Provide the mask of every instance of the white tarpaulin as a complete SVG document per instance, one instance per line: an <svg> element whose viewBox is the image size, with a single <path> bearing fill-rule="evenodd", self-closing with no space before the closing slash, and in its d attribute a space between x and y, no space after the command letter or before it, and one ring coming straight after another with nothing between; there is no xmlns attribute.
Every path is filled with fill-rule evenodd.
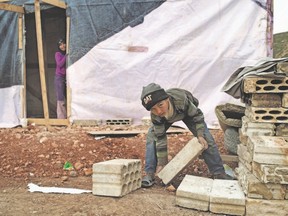
<svg viewBox="0 0 288 216"><path fill-rule="evenodd" d="M199 99L200 103L199 107L203 110L207 122L210 127L218 123L214 110L217 105L231 101L232 97L221 91L222 86L236 69L241 66L252 65L262 58L267 56L268 45L266 41L267 19L267 11L252 0L217 0L213 1L207 0L196 1L192 0L177 0L165 2L146 16L143 23L133 28L129 27L97 45L83 57L68 68L68 82L71 89L71 100L72 120L81 119L97 119L132 118L135 124L139 123L141 118L150 114L141 106L140 96L143 86L153 82L160 84L164 88L177 87L189 90ZM131 51L131 47L141 47L140 51Z"/></svg>
<svg viewBox="0 0 288 216"><path fill-rule="evenodd" d="M21 102L20 93L23 89L23 86L18 86L14 86L5 88L0 88L0 128L8 128L13 127L20 124L20 120L19 118L21 114Z"/></svg>

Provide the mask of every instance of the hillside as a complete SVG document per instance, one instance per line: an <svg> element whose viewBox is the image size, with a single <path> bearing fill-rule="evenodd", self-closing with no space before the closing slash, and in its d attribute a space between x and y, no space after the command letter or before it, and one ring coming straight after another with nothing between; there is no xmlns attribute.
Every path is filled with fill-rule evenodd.
<svg viewBox="0 0 288 216"><path fill-rule="evenodd" d="M279 33L274 35L273 38L273 56L274 58L278 58L287 57L288 55L288 32L283 32L285 33Z"/></svg>

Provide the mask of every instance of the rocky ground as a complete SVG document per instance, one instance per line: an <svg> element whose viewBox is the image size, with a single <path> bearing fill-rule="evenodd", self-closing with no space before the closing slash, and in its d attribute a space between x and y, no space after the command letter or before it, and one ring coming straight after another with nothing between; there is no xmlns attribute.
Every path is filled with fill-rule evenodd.
<svg viewBox="0 0 288 216"><path fill-rule="evenodd" d="M0 129L0 215L153 215L216 215L209 212L199 212L195 210L185 209L175 205L175 190L186 174L210 177L204 160L198 159L182 171L173 182L174 188L162 185L159 179L154 187L147 189L141 188L121 198L95 196L90 193L86 194L55 194L33 193L28 191L28 184L33 183L40 186L74 188L92 190L92 165L95 163L116 158L139 159L144 163L146 133L129 136L116 136L110 135L100 139L90 133L94 131L118 131L128 131L135 130L148 131L146 126L120 126L86 127L75 126L65 127L48 127L30 125L26 128ZM173 158L192 137L191 133L185 132L181 133L172 133L168 135L169 149L169 159ZM229 154L223 146L223 132L219 130L210 130L220 149L221 154ZM64 165L68 162L73 165L74 170L64 170ZM236 164L229 164L232 168Z"/></svg>

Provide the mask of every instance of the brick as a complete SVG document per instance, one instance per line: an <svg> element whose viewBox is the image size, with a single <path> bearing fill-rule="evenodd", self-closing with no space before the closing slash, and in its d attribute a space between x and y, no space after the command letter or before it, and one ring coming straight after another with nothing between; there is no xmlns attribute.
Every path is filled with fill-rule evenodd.
<svg viewBox="0 0 288 216"><path fill-rule="evenodd" d="M276 136L283 136L288 137L288 123L286 124L279 124L276 128Z"/></svg>
<svg viewBox="0 0 288 216"><path fill-rule="evenodd" d="M287 108L288 108L288 93L284 93L282 97L282 107Z"/></svg>
<svg viewBox="0 0 288 216"><path fill-rule="evenodd" d="M257 136L262 135L267 136L271 136L275 135L275 129L276 127L274 123L253 122L247 117L247 116L243 116L242 119L242 128L241 126L242 133L246 135L247 136Z"/></svg>
<svg viewBox="0 0 288 216"><path fill-rule="evenodd" d="M236 215L244 215L245 213L245 196L237 180L219 180L217 179L213 181L213 185L212 190L210 196L210 204L209 208L211 212L218 213Z"/></svg>
<svg viewBox="0 0 288 216"><path fill-rule="evenodd" d="M195 137L187 143L178 153L158 174L158 177L162 180L164 184L167 184L172 181L175 176L182 171L185 167L199 156L203 150L203 146L199 143L197 138Z"/></svg>
<svg viewBox="0 0 288 216"><path fill-rule="evenodd" d="M130 118L120 118L118 119L109 119L105 120L105 124L108 125L131 125L132 123L132 119Z"/></svg>
<svg viewBox="0 0 288 216"><path fill-rule="evenodd" d="M279 216L287 216L288 208L288 204L287 200L271 200L255 199L247 198L246 201L246 216Z"/></svg>
<svg viewBox="0 0 288 216"><path fill-rule="evenodd" d="M141 161L137 159L116 159L93 164L92 187L92 191L93 195L109 196L116 197L120 197L125 195L141 187Z"/></svg>
<svg viewBox="0 0 288 216"><path fill-rule="evenodd" d="M245 116L246 116L252 121L257 122L261 122L280 123L287 123L288 119L288 109L280 107L281 108L273 108L261 107L257 107L247 106L245 112Z"/></svg>
<svg viewBox="0 0 288 216"><path fill-rule="evenodd" d="M283 165L288 165L288 159L287 155L288 149L288 144L287 140L283 137L271 136L252 136L254 137L249 137L249 144L254 145L249 149L253 149L253 161L257 162L258 163L270 164Z"/></svg>
<svg viewBox="0 0 288 216"><path fill-rule="evenodd" d="M102 120L81 120L77 119L79 120L73 120L73 124L77 125L86 126L98 126L102 124Z"/></svg>
<svg viewBox="0 0 288 216"><path fill-rule="evenodd" d="M281 78L275 77L276 78L262 77L258 76L256 77L248 77L244 78L244 80L243 91L246 93L276 93L287 92L288 90L288 78L286 77Z"/></svg>
<svg viewBox="0 0 288 216"><path fill-rule="evenodd" d="M255 176L262 182L267 183L288 184L288 166L278 165L261 164L256 162L253 162L252 165L252 171Z"/></svg>
<svg viewBox="0 0 288 216"><path fill-rule="evenodd" d="M252 171L252 162L253 160L252 155L248 150L247 146L243 145L244 144L239 144L238 147L237 151L238 157L240 162L245 165L245 166L248 170Z"/></svg>
<svg viewBox="0 0 288 216"><path fill-rule="evenodd" d="M267 184L260 181L241 163L239 163L237 170L238 176L237 174L238 180L238 181L247 197L252 198L265 199L282 200L286 197L285 196L286 185L277 184L269 183Z"/></svg>
<svg viewBox="0 0 288 216"><path fill-rule="evenodd" d="M242 127L239 129L239 139L241 143L242 144L246 146L248 141L248 136Z"/></svg>
<svg viewBox="0 0 288 216"><path fill-rule="evenodd" d="M204 211L208 211L209 207L210 193L212 189L213 181L212 179L201 177L189 175L186 175L177 189L176 194L176 205L187 208L190 208L199 210Z"/></svg>
<svg viewBox="0 0 288 216"><path fill-rule="evenodd" d="M250 105L254 107L281 107L282 103L282 99L280 94L266 93L258 94L253 93L251 97L251 103Z"/></svg>

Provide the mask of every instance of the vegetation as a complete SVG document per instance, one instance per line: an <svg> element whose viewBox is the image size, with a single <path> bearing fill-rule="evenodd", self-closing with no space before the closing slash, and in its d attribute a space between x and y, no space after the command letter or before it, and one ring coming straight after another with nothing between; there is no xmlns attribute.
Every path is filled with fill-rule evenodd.
<svg viewBox="0 0 288 216"><path fill-rule="evenodd" d="M283 33L274 34L273 36L273 58L277 58L288 57L288 32L285 32Z"/></svg>

